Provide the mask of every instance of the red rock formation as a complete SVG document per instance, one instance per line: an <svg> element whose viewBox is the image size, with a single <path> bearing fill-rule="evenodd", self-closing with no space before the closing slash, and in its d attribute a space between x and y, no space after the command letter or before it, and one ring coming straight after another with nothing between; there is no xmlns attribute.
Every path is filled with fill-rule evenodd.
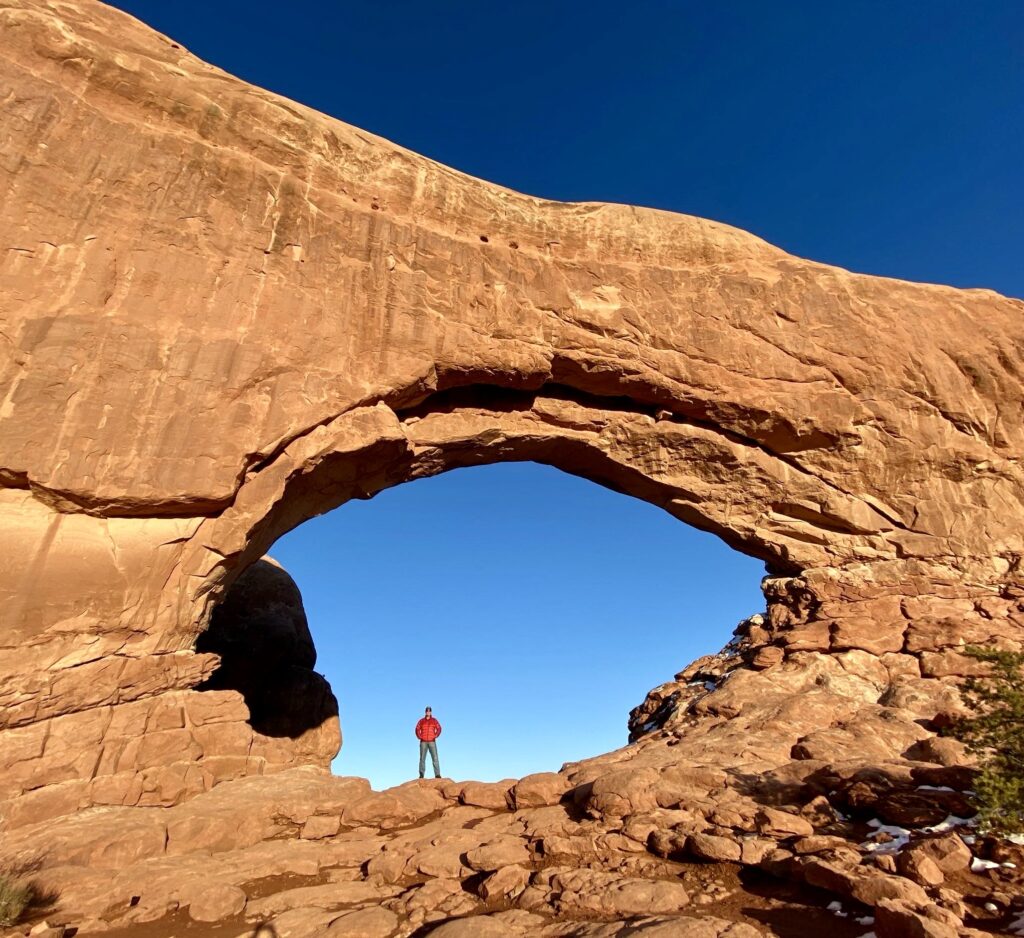
<svg viewBox="0 0 1024 938"><path fill-rule="evenodd" d="M838 869L842 853L805 865L793 839L757 820L765 804L816 812L818 836L834 836L820 800L833 790L904 806L922 771L955 771L960 756L934 743L930 720L957 705L964 641L1020 646L1024 630L1021 302L992 294L867 277L792 257L746 233L700 219L626 206L545 202L473 179L222 73L131 18L91 0L0 0L2 198L0 274L0 485L4 538L0 583L0 821L11 855L24 856L46 822L55 864L120 868L151 851L184 855L201 842L229 852L294 832L311 817L293 807L303 785L324 786L335 726L292 739L255 737L241 692L197 690L217 676L217 625L202 640L216 603L280 535L309 517L403 481L470 464L533 458L645 499L769 563L765 612L724 655L637 711L633 746L563 771L567 804L521 808L511 782L502 795L534 857L567 857L566 871L506 865L483 882L453 854L415 861L432 883L409 896L400 873L382 872L372 895L394 901L395 929L440 910L455 917L499 896L518 906L502 927L538 930L537 915L620 917L683 900L632 881L668 875L647 846L653 831L666 857L734 854L715 837L740 843L740 863L792 864L859 901L890 902L887 922L920 915L919 897ZM315 822L305 843L342 852L357 825L409 825L442 810L461 852L467 824L508 815L498 802L475 808L486 791L428 789L383 795L344 789L329 823ZM259 801L253 841L216 799L222 783ZM624 855L636 871L614 882L580 874L586 862L618 869ZM153 887L145 913L186 905L186 896ZM197 908L234 907L231 889L196 897ZM88 889L68 874L66 900L89 908ZM229 886L260 867L236 858ZM545 809L563 816L523 835ZM251 778L269 769L308 765L288 771L276 779ZM134 806L167 806L162 820Z"/></svg>
<svg viewBox="0 0 1024 938"><path fill-rule="evenodd" d="M263 737L292 740L296 746L302 746L313 763L328 765L340 748L336 700L324 677L313 671L316 655L298 588L289 575L272 558L263 558L246 569L235 581L220 604L214 610L208 629L198 637L196 651L217 654L221 663L199 689L237 691L244 699L257 751L268 742Z"/></svg>

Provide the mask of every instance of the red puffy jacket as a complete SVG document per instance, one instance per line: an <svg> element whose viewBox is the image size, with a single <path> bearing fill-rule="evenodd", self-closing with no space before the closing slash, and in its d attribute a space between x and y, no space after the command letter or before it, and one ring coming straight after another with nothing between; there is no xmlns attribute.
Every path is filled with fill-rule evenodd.
<svg viewBox="0 0 1024 938"><path fill-rule="evenodd" d="M415 732L417 738L422 741L433 741L437 739L441 733L442 729L440 723L433 717L424 717L419 720L416 725Z"/></svg>

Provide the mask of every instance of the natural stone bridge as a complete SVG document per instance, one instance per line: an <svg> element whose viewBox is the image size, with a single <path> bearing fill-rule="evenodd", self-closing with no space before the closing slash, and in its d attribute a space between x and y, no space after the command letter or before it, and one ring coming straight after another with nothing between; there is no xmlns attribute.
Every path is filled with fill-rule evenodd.
<svg viewBox="0 0 1024 938"><path fill-rule="evenodd" d="M4 535L0 583L0 828L13 833L94 806L175 806L223 781L304 764L327 766L339 742L327 692L316 690L324 721L296 738L254 732L238 692L196 690L216 671L218 655L195 650L217 600L287 530L350 499L450 468L506 460L538 460L646 500L768 563L767 618L746 628L732 679L694 704L698 750L668 731L608 758L664 768L695 761L763 774L800 760L897 759L931 735L919 722L955 704L963 641L1022 642L1024 303L994 293L877 279L796 258L744 232L701 219L628 206L545 202L474 179L222 73L123 14L92 1L0 0L0 392L0 502ZM310 647L288 662L314 684ZM590 808L614 815L621 803L599 799Z"/></svg>

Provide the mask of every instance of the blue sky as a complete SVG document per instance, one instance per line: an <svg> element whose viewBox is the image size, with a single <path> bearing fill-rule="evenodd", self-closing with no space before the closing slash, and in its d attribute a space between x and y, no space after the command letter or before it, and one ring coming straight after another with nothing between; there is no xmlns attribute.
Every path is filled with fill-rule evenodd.
<svg viewBox="0 0 1024 938"><path fill-rule="evenodd" d="M267 2L260 0L126 0L116 3L220 67L474 175L546 198L627 202L700 215L743 227L798 255L859 271L1024 295L1024 6L1019 0L851 0L847 3L665 0L491 3L474 0L358 0ZM306 523L273 548L303 590L323 669L339 696L347 741L335 770L368 776L377 786L401 781L416 769L411 724L429 702L447 728L440 747L446 774L490 779L537 770L622 745L627 710L695 655L720 647L739 617L758 610L761 566L648 506L547 468L523 464L465 470L404 486Z"/></svg>
<svg viewBox="0 0 1024 938"><path fill-rule="evenodd" d="M722 647L740 619L764 608L759 586L764 566L645 503L547 467L527 462L461 469L402 485L307 522L277 542L272 553L298 581L318 649L318 669L328 677L339 699L345 742L334 771L367 776L378 786L404 781L417 769L413 725L428 704L445 729L438 746L444 773L450 777L494 779L559 768L561 763L617 748L626 742L626 717L647 693L699 655Z"/></svg>

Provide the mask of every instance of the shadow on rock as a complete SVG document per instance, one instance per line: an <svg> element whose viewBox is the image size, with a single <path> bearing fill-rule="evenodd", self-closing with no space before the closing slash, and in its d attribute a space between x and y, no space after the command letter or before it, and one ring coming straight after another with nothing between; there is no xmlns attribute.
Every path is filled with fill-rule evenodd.
<svg viewBox="0 0 1024 938"><path fill-rule="evenodd" d="M262 558L242 573L213 612L209 627L197 640L196 651L218 654L222 660L219 667L198 690L235 690L242 694L250 713L250 725L263 736L297 738L338 714L337 701L327 681L313 670L316 654L298 588L288 573L270 558Z"/></svg>

